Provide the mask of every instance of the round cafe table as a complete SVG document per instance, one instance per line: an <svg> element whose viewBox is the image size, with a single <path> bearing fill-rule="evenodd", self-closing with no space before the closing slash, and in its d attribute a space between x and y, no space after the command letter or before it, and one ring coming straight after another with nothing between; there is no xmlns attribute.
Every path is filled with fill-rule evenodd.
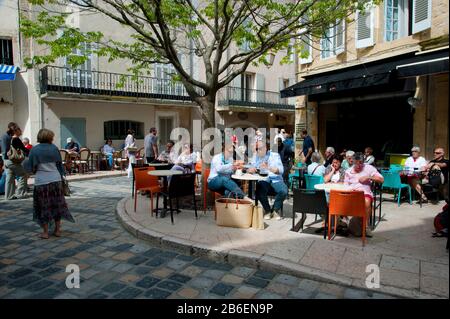
<svg viewBox="0 0 450 319"><path fill-rule="evenodd" d="M172 170L153 170L146 173L151 176L155 176L159 177L163 179L163 186L164 192L168 192L168 185L167 181L169 176L180 175L184 174L183 173L182 171ZM162 209L155 208L154 211L156 214L157 217L158 212L162 212L161 213L160 217L163 218L165 217L167 210L167 199L164 195L164 208ZM154 164L158 164L160 163L156 163ZM163 164L166 165L168 164Z"/></svg>
<svg viewBox="0 0 450 319"><path fill-rule="evenodd" d="M317 190L325 190L326 193L330 193L331 190L335 190L348 191L353 190L347 185L342 184L344 183L325 183L321 184L317 184L313 187Z"/></svg>
<svg viewBox="0 0 450 319"><path fill-rule="evenodd" d="M171 165L168 163L147 163L148 166L153 167L159 167Z"/></svg>
<svg viewBox="0 0 450 319"><path fill-rule="evenodd" d="M248 194L249 198L251 198L255 200L255 205L257 205L256 196L252 195L254 189L256 193L256 186L258 181L262 181L267 179L267 176L262 176L258 174L254 174L246 173L241 175L235 174L232 175L231 178L237 180L245 181L252 184L252 185L253 186L248 188Z"/></svg>

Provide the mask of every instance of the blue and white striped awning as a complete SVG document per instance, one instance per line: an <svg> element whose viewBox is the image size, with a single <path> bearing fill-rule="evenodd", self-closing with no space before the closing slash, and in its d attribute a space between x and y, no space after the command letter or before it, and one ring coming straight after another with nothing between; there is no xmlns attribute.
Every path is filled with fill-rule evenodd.
<svg viewBox="0 0 450 319"><path fill-rule="evenodd" d="M20 67L9 65L0 64L0 81L11 81L15 80L16 73Z"/></svg>

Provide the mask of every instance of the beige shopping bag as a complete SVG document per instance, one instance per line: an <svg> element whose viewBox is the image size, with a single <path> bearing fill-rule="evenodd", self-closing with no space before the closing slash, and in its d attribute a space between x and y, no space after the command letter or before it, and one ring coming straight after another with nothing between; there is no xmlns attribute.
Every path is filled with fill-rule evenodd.
<svg viewBox="0 0 450 319"><path fill-rule="evenodd" d="M253 209L254 205L252 201L244 199L221 198L216 200L216 205L217 217L216 224L220 226L232 227L241 228L250 228L252 224Z"/></svg>
<svg viewBox="0 0 450 319"><path fill-rule="evenodd" d="M253 210L252 227L253 229L258 230L263 230L265 229L263 215L263 208L260 206L254 206Z"/></svg>

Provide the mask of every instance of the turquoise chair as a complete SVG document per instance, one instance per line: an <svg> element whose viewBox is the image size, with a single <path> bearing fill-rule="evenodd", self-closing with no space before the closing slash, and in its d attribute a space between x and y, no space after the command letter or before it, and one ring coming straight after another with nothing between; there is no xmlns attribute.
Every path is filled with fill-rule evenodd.
<svg viewBox="0 0 450 319"><path fill-rule="evenodd" d="M317 184L323 184L324 182L323 176L321 176L305 174L306 189L308 190L312 190L316 189L313 187Z"/></svg>
<svg viewBox="0 0 450 319"><path fill-rule="evenodd" d="M403 166L399 164L391 164L389 170L392 172L397 172L403 170Z"/></svg>
<svg viewBox="0 0 450 319"><path fill-rule="evenodd" d="M382 171L381 173L384 179L384 181L382 185L382 190L385 189L392 189L396 191L398 190L397 196L398 206L400 206L401 190L405 188L408 189L409 195L409 203L412 204L412 193L410 185L401 183L400 175L399 175L398 171L393 171L389 170L391 171ZM395 196L394 199L395 201Z"/></svg>
<svg viewBox="0 0 450 319"><path fill-rule="evenodd" d="M297 186L297 188L299 188L300 172L301 171L295 170L295 172L290 174L289 175L289 182L293 191L294 187L294 184L298 185ZM295 165L298 167L302 167L306 164L300 162Z"/></svg>

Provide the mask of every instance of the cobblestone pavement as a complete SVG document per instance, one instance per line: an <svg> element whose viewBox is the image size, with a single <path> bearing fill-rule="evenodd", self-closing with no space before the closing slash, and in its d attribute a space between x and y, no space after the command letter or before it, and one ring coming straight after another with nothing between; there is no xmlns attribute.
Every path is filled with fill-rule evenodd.
<svg viewBox="0 0 450 319"><path fill-rule="evenodd" d="M68 205L77 223L63 222L63 237L44 240L38 238L40 229L32 220L32 198L6 202L0 200L0 298L67 298L71 299L84 298L155 298L159 299L172 298L318 298L389 298L390 296L309 280L282 274L245 267L235 267L227 263L220 263L157 248L141 240L136 239L121 227L115 217L115 208L118 200L130 193L130 181L124 177L109 178L71 183L74 194L68 200ZM76 264L80 267L81 279L80 289L67 289L65 282L68 275L65 271L68 264Z"/></svg>

